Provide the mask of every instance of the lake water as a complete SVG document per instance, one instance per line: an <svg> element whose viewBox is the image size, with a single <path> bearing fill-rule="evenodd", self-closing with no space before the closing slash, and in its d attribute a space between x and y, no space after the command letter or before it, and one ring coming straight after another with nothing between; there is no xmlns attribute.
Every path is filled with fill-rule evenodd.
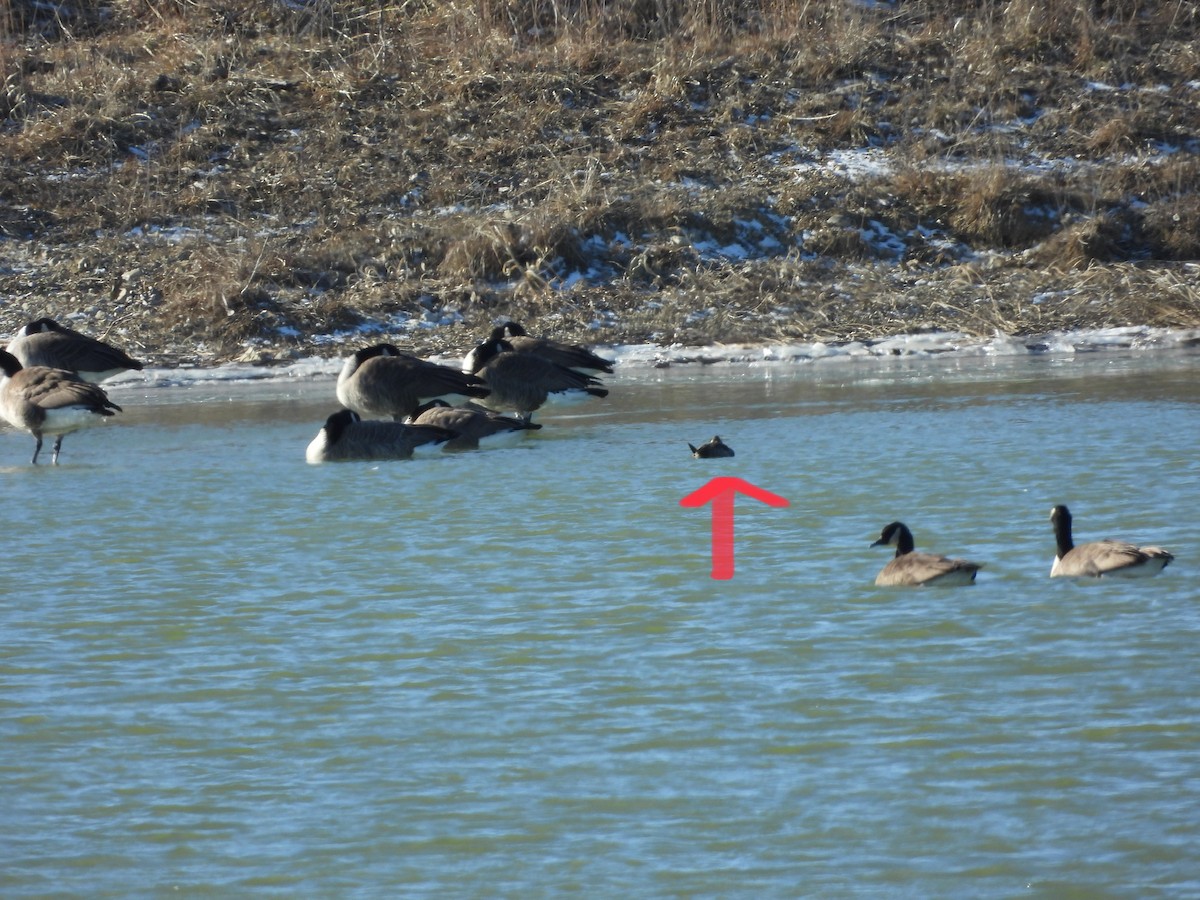
<svg viewBox="0 0 1200 900"><path fill-rule="evenodd" d="M330 376L261 382L200 381L164 388L127 380L110 391L127 412L106 426L66 437L61 466L28 467L32 438L0 434L6 537L0 568L0 896L677 897L1200 897L1200 579L1194 531L1200 490L1200 355L1194 352L630 370L611 380L611 398L538 414L545 429L519 447L382 464L306 465L303 449L336 404ZM1168 547L1178 558L1157 579L1084 585L1047 577L1055 547L1047 515L1056 502L1072 506L1078 540L1118 536ZM918 547L986 562L975 587L924 590L876 589L872 581L891 551L868 546L894 518L912 527ZM737 502L735 577L711 578L710 513L678 502L716 475L734 475L790 500L787 509ZM738 452L733 460L693 461L686 448L718 433Z"/></svg>

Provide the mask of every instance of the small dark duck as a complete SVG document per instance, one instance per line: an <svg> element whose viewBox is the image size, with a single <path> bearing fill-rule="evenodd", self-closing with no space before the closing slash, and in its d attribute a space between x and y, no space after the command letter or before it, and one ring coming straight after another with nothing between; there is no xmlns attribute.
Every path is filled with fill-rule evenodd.
<svg viewBox="0 0 1200 900"><path fill-rule="evenodd" d="M708 441L698 447L688 444L694 458L726 458L735 456L733 449L722 441L721 436L714 436Z"/></svg>

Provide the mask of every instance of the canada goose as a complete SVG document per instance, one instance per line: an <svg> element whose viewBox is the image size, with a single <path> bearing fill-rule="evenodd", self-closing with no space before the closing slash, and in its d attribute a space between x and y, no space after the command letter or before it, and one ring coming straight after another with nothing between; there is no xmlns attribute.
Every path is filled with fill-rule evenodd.
<svg viewBox="0 0 1200 900"><path fill-rule="evenodd" d="M506 340L515 352L536 354L567 368L587 373L592 372L612 373L614 363L599 356L582 345L564 343L552 339L531 337L519 323L510 321L492 330L489 340ZM468 354L464 361L463 370L469 372L477 371L476 356L481 348L477 347Z"/></svg>
<svg viewBox="0 0 1200 900"><path fill-rule="evenodd" d="M1050 577L1143 577L1155 575L1164 569L1174 558L1172 554L1158 547L1139 547L1131 543L1109 539L1075 545L1072 538L1072 515L1064 504L1051 509L1050 518L1056 536L1057 550Z"/></svg>
<svg viewBox="0 0 1200 900"><path fill-rule="evenodd" d="M55 435L52 463L57 464L63 438L67 434L99 423L122 408L109 400L103 389L66 370L42 366L23 367L16 357L5 350L0 350L0 370L4 371L0 384L0 416L10 424L33 435L37 441L31 462L36 466L44 435Z"/></svg>
<svg viewBox="0 0 1200 900"><path fill-rule="evenodd" d="M437 397L454 394L480 399L489 395L489 389L481 378L402 353L392 344L379 344L359 350L347 359L338 378L336 391L338 400L346 407L370 418L392 418L398 421L412 414L422 402Z"/></svg>
<svg viewBox="0 0 1200 900"><path fill-rule="evenodd" d="M478 449L482 439L492 443L506 437L518 437L527 431L540 429L542 425L499 415L491 411L469 407L452 407L442 399L434 399L418 408L408 421L417 425L434 425L456 432L457 436L445 444L443 449L447 451Z"/></svg>
<svg viewBox="0 0 1200 900"><path fill-rule="evenodd" d="M893 522L883 528L881 535L871 546L896 545L896 555L881 571L874 582L878 586L923 586L927 585L948 586L973 584L978 571L984 565L961 559L951 559L940 555L914 552L914 541L912 533L906 525L900 522Z"/></svg>
<svg viewBox="0 0 1200 900"><path fill-rule="evenodd" d="M719 436L715 436L698 447L688 444L694 458L723 458L734 457L734 451L729 445L725 444Z"/></svg>
<svg viewBox="0 0 1200 900"><path fill-rule="evenodd" d="M534 412L545 403L550 394L570 392L581 392L594 397L606 397L608 392L595 377L564 367L535 354L515 352L507 341L499 338L491 338L476 348L475 370L491 389L491 394L482 402L488 407L499 411L513 410L527 423Z"/></svg>
<svg viewBox="0 0 1200 900"><path fill-rule="evenodd" d="M430 425L410 425L387 421L363 421L358 413L345 408L329 416L324 425L306 449L306 461L313 464L335 461L399 459L411 459L415 448L428 444L447 442L456 436L454 431Z"/></svg>
<svg viewBox="0 0 1200 900"><path fill-rule="evenodd" d="M49 318L40 318L25 325L16 333L6 348L24 367L41 366L76 372L83 380L95 383L125 371L143 369L143 363L132 358L121 349L61 325Z"/></svg>

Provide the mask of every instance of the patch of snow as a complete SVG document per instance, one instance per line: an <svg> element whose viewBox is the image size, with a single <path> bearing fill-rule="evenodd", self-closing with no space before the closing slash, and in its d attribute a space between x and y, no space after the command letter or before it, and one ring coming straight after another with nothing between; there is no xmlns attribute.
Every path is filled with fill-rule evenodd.
<svg viewBox="0 0 1200 900"><path fill-rule="evenodd" d="M724 345L693 346L648 344L596 346L597 352L616 361L619 373L683 366L740 366L749 370L802 365L870 364L899 358L916 359L991 357L1052 354L1068 357L1084 353L1117 353L1171 351L1193 351L1200 346L1200 328L1174 330L1148 327L1124 327L1051 333L1038 336L1016 337L998 333L987 339L950 332L897 336L880 341L831 344L822 342L757 345ZM239 363L210 367L186 367L126 373L105 383L107 387L162 387L194 383L326 378L335 377L342 365L343 354L330 358L314 357L295 360L279 367ZM608 311L590 325L593 329L610 325ZM344 338L368 339L368 334L361 330L342 333ZM457 358L436 356L431 360L456 365Z"/></svg>
<svg viewBox="0 0 1200 900"><path fill-rule="evenodd" d="M798 173L805 174L816 171L829 172L843 177L852 182L889 175L893 172L893 167L886 153L877 147L864 149L833 150L824 154L816 153L811 161L792 164L791 169Z"/></svg>
<svg viewBox="0 0 1200 900"><path fill-rule="evenodd" d="M906 242L883 224L876 220L870 220L860 231L861 239L868 245L874 248L877 255L898 258L902 257L907 247Z"/></svg>
<svg viewBox="0 0 1200 900"><path fill-rule="evenodd" d="M204 233L198 229L180 226L164 227L153 225L146 226L136 226L125 233L125 237L134 238L152 238L169 243L178 243L188 240L200 239L204 237Z"/></svg>

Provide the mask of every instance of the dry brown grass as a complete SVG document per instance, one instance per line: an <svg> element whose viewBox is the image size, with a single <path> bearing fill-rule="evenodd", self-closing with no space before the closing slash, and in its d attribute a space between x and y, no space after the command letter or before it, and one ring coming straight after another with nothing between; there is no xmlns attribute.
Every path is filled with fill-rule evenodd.
<svg viewBox="0 0 1200 900"><path fill-rule="evenodd" d="M397 315L453 319L428 341L461 348L498 316L522 316L591 340L839 339L929 327L1026 332L1077 319L1082 325L1138 319L1173 325L1200 324L1195 295L1163 274L1200 256L1197 149L1200 12L1187 2L1081 0L865 5L763 0L408 0L392 3L254 0L82 0L69 6L12 0L1 15L0 237L0 331L15 327L32 312L134 323L147 346L164 359L238 356L248 344L304 350L310 337ZM887 169L850 178L811 161L870 148L886 159ZM116 277L134 270L117 306L105 295ZM1089 298L1078 303L1032 303L1033 294ZM561 279L590 269L591 279L564 291ZM902 252L877 240L886 233L904 241Z"/></svg>

